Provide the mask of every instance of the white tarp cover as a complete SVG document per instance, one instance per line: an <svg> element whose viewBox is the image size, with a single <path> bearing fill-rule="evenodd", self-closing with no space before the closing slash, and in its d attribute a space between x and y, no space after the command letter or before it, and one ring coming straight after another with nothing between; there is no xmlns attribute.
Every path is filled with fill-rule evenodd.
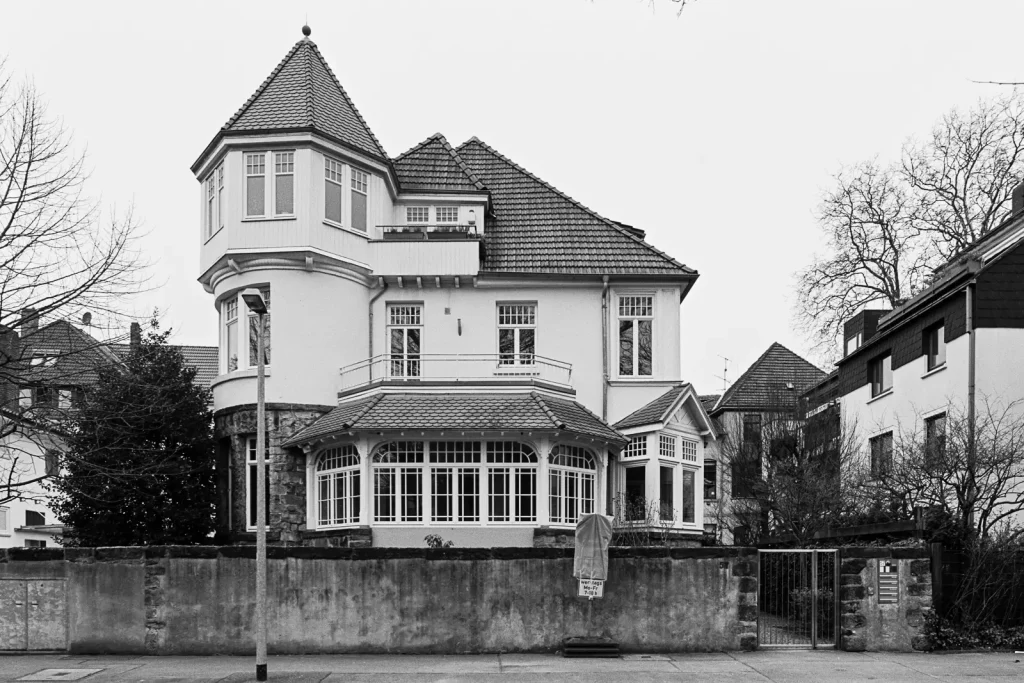
<svg viewBox="0 0 1024 683"><path fill-rule="evenodd" d="M592 514L581 517L578 523L575 535L574 567L573 576L579 579L585 579L606 580L608 571L608 549L612 536L612 522L610 517L598 514Z"/></svg>

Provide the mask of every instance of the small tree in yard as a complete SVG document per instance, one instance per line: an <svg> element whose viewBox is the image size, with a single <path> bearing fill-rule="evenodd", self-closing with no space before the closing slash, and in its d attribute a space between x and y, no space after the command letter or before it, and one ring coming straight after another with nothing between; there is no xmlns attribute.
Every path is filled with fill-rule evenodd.
<svg viewBox="0 0 1024 683"><path fill-rule="evenodd" d="M66 529L65 545L106 546L201 543L213 529L215 493L212 417L209 407L209 390L194 386L195 369L185 366L180 351L166 344L168 333L159 333L155 321L151 331L126 357L123 368L102 369L100 382L87 396L79 412L67 422L68 448L62 458L60 475L54 478L49 488L54 495L53 508Z"/></svg>

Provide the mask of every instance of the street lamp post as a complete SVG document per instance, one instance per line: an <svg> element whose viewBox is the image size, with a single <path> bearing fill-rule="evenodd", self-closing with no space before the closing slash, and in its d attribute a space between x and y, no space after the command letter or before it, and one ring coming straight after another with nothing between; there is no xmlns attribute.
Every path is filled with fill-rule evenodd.
<svg viewBox="0 0 1024 683"><path fill-rule="evenodd" d="M256 456L257 478L256 506L257 510L256 596L256 681L267 681L267 607L266 584L267 563L266 558L266 490L265 451L265 369L264 346L264 317L267 312L266 304L259 289L250 288L242 291L242 297L249 310L258 315L257 340L257 433Z"/></svg>

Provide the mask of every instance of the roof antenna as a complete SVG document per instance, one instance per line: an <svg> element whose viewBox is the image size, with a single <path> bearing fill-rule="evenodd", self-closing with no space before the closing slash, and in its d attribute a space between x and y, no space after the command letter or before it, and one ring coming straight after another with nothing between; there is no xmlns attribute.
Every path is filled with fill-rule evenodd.
<svg viewBox="0 0 1024 683"><path fill-rule="evenodd" d="M727 390L728 386L727 376L728 370L728 364L731 360L720 354L717 355L723 359L723 374L715 377L723 381L723 393Z"/></svg>

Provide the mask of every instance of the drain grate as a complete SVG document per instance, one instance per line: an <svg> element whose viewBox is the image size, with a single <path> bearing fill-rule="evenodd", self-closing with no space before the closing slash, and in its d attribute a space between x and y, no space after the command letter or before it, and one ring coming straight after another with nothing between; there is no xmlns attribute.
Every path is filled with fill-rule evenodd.
<svg viewBox="0 0 1024 683"><path fill-rule="evenodd" d="M563 639L563 657L568 658L619 658L619 648L617 643L608 638L594 637L571 637Z"/></svg>

